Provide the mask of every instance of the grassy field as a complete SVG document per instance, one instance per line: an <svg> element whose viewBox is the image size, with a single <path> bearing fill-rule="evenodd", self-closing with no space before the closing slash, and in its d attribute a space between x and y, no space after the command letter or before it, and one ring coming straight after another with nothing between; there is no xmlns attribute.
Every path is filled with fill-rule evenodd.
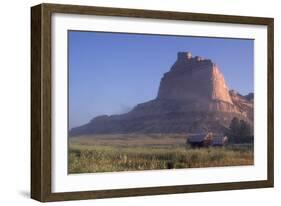
<svg viewBox="0 0 281 206"><path fill-rule="evenodd" d="M238 145L229 145L223 148L208 148L192 149L185 144L186 140L186 135L178 134L149 134L145 135L135 134L120 135L116 134L114 135L98 135L74 137L70 138L69 143L69 150L68 165L69 173L83 173L102 172L125 171L148 170L183 168L216 167L217 166L228 166L249 165L253 164L253 146L248 144Z"/></svg>

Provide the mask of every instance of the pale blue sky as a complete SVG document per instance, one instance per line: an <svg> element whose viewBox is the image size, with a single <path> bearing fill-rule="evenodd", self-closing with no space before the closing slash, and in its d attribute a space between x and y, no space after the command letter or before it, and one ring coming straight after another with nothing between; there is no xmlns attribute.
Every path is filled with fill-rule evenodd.
<svg viewBox="0 0 281 206"><path fill-rule="evenodd" d="M123 113L128 111L137 104L156 98L161 76L168 71L177 58L177 52L182 51L191 51L194 56L201 56L209 59L218 64L230 89L234 89L243 94L247 94L253 91L253 58L254 40L217 38L189 37L153 35L129 34L94 32L69 31L69 108L69 126L70 128L84 124L90 121L93 117L104 114L110 115Z"/></svg>

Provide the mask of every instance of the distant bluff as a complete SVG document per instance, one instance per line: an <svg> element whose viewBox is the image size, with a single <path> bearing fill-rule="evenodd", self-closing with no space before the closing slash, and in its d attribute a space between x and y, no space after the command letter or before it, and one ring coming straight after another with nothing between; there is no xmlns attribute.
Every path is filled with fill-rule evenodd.
<svg viewBox="0 0 281 206"><path fill-rule="evenodd" d="M233 104L230 96L228 92L228 88L225 82L224 78L219 69L217 65L212 62L211 60L200 57L192 57L191 52L179 52L177 60L171 68L169 72L165 73L161 80L160 86L158 94L157 99L161 99L182 100L202 102L207 102L210 100L216 100L225 102L231 104Z"/></svg>
<svg viewBox="0 0 281 206"><path fill-rule="evenodd" d="M233 117L237 117L246 121L250 124L253 124L253 94L243 96L233 90L229 91L223 75L218 66L209 59L205 59L197 56L194 58L190 52L178 52L177 59L169 71L163 75L156 99L136 105L130 112L124 114L107 116L107 115L100 116L93 119L87 124L71 129L70 134L72 136L88 134L125 133L171 133L194 132L204 132L208 131L219 132L224 132L228 126Z"/></svg>

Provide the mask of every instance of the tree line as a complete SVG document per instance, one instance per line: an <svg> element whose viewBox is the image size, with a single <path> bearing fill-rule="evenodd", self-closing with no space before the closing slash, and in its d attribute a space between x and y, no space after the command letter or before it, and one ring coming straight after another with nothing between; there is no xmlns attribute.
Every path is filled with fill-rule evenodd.
<svg viewBox="0 0 281 206"><path fill-rule="evenodd" d="M236 117L234 117L230 123L228 131L226 133L229 139L229 142L234 143L253 143L254 139L253 128L250 124L243 120L240 120Z"/></svg>

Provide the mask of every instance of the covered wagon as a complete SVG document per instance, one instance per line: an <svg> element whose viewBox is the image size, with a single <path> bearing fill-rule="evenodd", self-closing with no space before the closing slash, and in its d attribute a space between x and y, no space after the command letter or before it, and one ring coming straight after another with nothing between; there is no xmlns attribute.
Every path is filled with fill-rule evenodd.
<svg viewBox="0 0 281 206"><path fill-rule="evenodd" d="M194 148L195 147L208 147L212 146L217 147L222 147L228 144L228 138L227 136L219 135L213 135L212 133L209 133L205 134L199 134L193 135L189 137L188 138L186 143L190 145L190 146Z"/></svg>
<svg viewBox="0 0 281 206"><path fill-rule="evenodd" d="M212 142L212 146L218 147L222 147L228 144L228 137L226 136L215 136L214 138L213 136Z"/></svg>
<svg viewBox="0 0 281 206"><path fill-rule="evenodd" d="M187 143L188 144L192 147L209 147L211 145L212 135L212 134L207 133L209 134L201 134L193 135L189 137L188 136Z"/></svg>

